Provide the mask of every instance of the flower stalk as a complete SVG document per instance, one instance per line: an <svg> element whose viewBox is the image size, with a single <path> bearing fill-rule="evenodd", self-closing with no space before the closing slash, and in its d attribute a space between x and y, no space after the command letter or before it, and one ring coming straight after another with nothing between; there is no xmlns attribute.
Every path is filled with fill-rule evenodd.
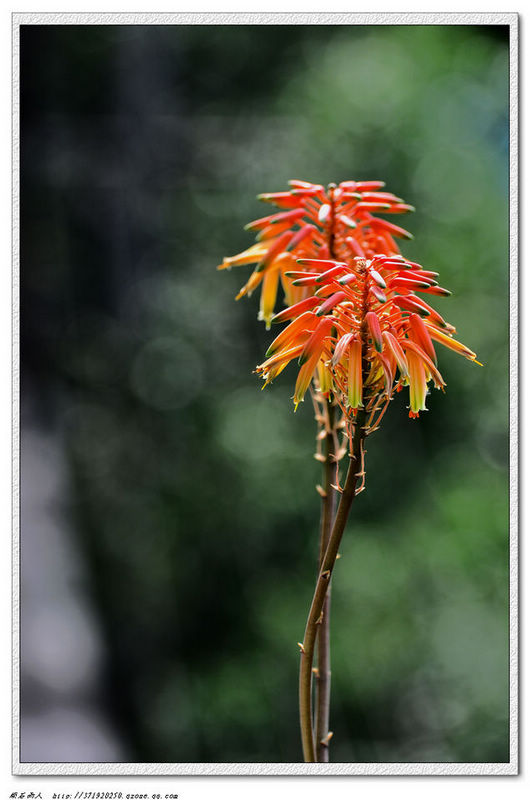
<svg viewBox="0 0 530 800"><path fill-rule="evenodd" d="M336 561L339 548L356 491L357 485L363 473L365 428L365 412L361 411L357 417L350 455L350 462L338 509L320 568L308 617L303 641L300 647L301 652L299 686L300 723L304 760L306 762L313 762L317 760L312 724L312 668L316 637L322 618L324 603Z"/></svg>
<svg viewBox="0 0 530 800"><path fill-rule="evenodd" d="M331 680L330 635L331 580L330 580L323 604L322 619L318 629L317 665L314 669L316 688L314 729L316 738L316 755L319 762L329 762L329 724ZM321 526L319 561L319 571L326 552L336 511L337 490L333 487L338 469L339 451L336 424L336 408L332 401L325 401L324 407L326 412L324 432L325 436L323 472L324 495L322 499Z"/></svg>

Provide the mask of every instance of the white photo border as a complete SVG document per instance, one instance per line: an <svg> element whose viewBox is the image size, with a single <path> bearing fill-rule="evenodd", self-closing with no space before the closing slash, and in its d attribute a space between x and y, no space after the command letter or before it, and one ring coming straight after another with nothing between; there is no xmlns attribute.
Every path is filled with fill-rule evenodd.
<svg viewBox="0 0 530 800"><path fill-rule="evenodd" d="M518 775L519 731L519 686L518 681L519 633L519 564L518 541L519 526L518 455L519 450L518 385L519 374L518 187L518 31L519 15L515 13L345 13L255 13L223 12L169 13L73 13L12 13L12 465L12 655L12 774L18 776L196 776L369 776L487 776ZM509 409L510 455L509 489L510 497L510 731L510 762L492 763L443 762L303 764L297 763L34 763L19 761L20 734L19 601L20 576L20 463L19 298L20 261L19 244L19 130L20 116L19 93L19 30L21 25L61 25L79 25L339 25L505 25L509 27L510 73L510 157L510 301L510 398Z"/></svg>

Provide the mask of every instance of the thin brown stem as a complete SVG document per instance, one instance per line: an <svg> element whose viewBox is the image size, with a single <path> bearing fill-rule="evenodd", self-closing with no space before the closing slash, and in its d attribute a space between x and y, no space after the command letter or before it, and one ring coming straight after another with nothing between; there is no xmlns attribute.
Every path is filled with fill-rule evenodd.
<svg viewBox="0 0 530 800"><path fill-rule="evenodd" d="M301 648L300 679L299 683L300 721L304 758L304 762L316 762L316 755L312 725L311 701L312 685L312 669L316 636L322 616L324 603L340 545L362 468L364 438L366 434L365 427L365 412L361 408L357 414L355 432L353 437L349 468L334 523L320 568Z"/></svg>
<svg viewBox="0 0 530 800"><path fill-rule="evenodd" d="M315 717L316 754L318 762L329 762L328 744L331 678L330 641L330 625L331 581L329 581L322 612L322 619L318 629ZM335 478L338 442L335 429L336 407L328 401L326 405L327 409L326 434L324 450L325 460L323 467L323 483L325 494L322 499L321 529L319 561L319 570L324 557L331 531L336 509L336 491L332 488Z"/></svg>

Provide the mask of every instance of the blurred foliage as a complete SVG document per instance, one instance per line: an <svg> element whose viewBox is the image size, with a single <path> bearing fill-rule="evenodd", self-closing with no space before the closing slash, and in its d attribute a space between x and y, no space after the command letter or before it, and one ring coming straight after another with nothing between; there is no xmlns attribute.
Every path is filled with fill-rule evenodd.
<svg viewBox="0 0 530 800"><path fill-rule="evenodd" d="M381 429L368 443L368 487L355 504L334 582L332 628L334 761L508 761L508 28L485 26L167 26L22 26L22 392L43 424L57 426L68 450L71 494L64 500L92 576L89 590L99 614L107 650L106 699L132 761L289 762L300 760L297 713L298 641L302 635L316 570L319 465L312 459L314 424L309 402L292 414L293 369L263 393L252 371L272 338L256 320L257 300L232 302L249 269L216 274L216 263L250 244L242 224L264 213L254 195L283 188L291 176L317 182L378 178L419 210L404 223L417 237L404 245L405 255L439 271L453 298L434 302L486 366L478 367L445 350L439 356L448 391L429 397L430 412L409 421L402 395L393 402Z"/></svg>

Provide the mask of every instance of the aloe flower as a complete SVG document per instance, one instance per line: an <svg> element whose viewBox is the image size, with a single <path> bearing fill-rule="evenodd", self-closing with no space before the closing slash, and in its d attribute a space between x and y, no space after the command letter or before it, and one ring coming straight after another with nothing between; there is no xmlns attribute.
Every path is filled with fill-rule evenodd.
<svg viewBox="0 0 530 800"><path fill-rule="evenodd" d="M395 394L408 388L409 416L416 419L425 408L430 385L443 390L446 385L438 369L436 345L442 345L479 364L474 352L454 338L456 331L428 302L431 296L446 297L451 293L436 282L439 274L403 257L395 240L413 238L406 230L380 217L414 210L401 199L383 190L381 181L347 181L327 187L293 179L289 191L258 195L261 200L274 204L281 210L245 226L257 233L257 242L239 255L224 259L219 269L254 264L253 272L235 299L239 299L261 286L260 317L269 329L272 323L287 323L268 348L265 361L255 369L268 385L295 359L299 367L293 397L295 410L310 389L318 426L316 458L323 463L323 486L316 486L321 499L319 572L300 652L299 708L304 761L328 761L330 689L329 615L330 582L353 499L364 488L366 436L376 430ZM342 487L339 480L339 461L348 451L350 464ZM278 291L281 284L286 308L275 313ZM348 445L338 443L338 433L344 429ZM313 717L313 676L316 684L315 712ZM317 644L317 666L313 666Z"/></svg>
<svg viewBox="0 0 530 800"><path fill-rule="evenodd" d="M437 367L437 358L433 340L476 362L476 354L452 337L455 330L418 294L446 296L451 293L437 284L436 274L401 256L378 255L372 258L354 257L349 263L317 259L298 259L307 272L288 272L295 286L302 284L313 295L275 315L271 322L291 321L272 343L267 352L268 359L256 369L268 384L296 357L300 366L294 393L295 407L301 402L314 376L320 391L329 397L332 392L346 417L353 420L361 407L371 411L387 406L394 393L409 386L410 417L418 417L419 411L426 410L425 401L430 381L438 390L446 386Z"/></svg>
<svg viewBox="0 0 530 800"><path fill-rule="evenodd" d="M384 184L379 181L346 181L326 192L323 186L292 179L289 191L257 195L259 199L281 208L279 212L253 221L244 227L257 233L257 243L237 255L224 258L218 269L229 269L234 266L255 264L253 272L236 297L237 301L262 286L259 316L269 328L276 304L278 289L281 282L286 302L290 306L311 296L313 292L310 285L294 284L287 274L296 268L297 260L303 258L349 258L353 256L372 257L376 254L400 254L394 238L412 238L411 234L394 224L375 216L375 212L389 214L402 213L414 209L392 194L380 191ZM330 204L330 192L334 200Z"/></svg>

